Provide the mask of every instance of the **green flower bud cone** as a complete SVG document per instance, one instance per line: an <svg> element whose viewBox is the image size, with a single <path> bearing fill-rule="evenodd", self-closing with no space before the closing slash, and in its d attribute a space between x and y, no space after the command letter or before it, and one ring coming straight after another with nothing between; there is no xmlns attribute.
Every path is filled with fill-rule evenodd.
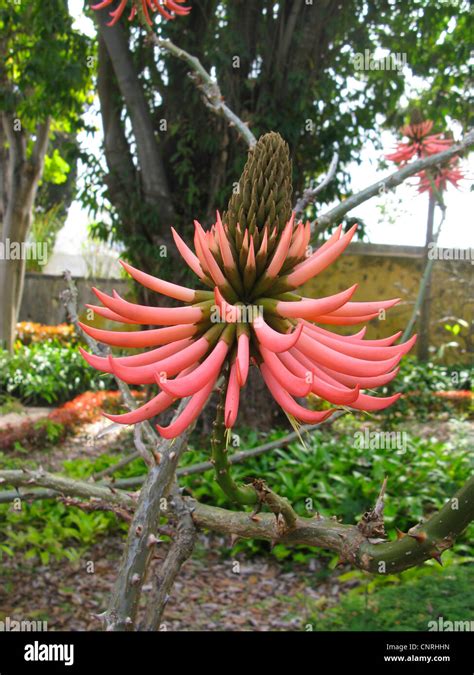
<svg viewBox="0 0 474 675"><path fill-rule="evenodd" d="M279 234L291 217L292 201L292 170L288 145L278 133L272 132L260 137L255 146L249 150L248 158L238 184L238 188L229 201L227 212L223 215L223 220L228 226L230 231L234 236L238 222L243 230L248 227L250 233L254 235L257 243L261 239L260 234L266 224L272 229L276 227Z"/></svg>

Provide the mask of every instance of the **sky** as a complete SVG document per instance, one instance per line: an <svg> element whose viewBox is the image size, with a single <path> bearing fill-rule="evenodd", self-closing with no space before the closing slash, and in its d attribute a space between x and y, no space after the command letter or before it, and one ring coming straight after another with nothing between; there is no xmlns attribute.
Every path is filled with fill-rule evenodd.
<svg viewBox="0 0 474 675"><path fill-rule="evenodd" d="M426 193L420 195L416 189L416 179L410 179L395 190L384 196L373 198L350 212L350 216L362 218L367 226L367 232L371 243L420 246L424 244L426 228L428 197ZM462 165L469 178L461 182L460 190L450 186L445 193L446 215L438 246L453 248L474 248L474 220L471 214L474 209L474 193L468 191L474 174L473 164L464 159ZM397 168L392 166L382 171L379 167L380 153L371 143L361 151L361 164L353 163L347 167L351 180L352 191L356 192L375 182L382 180ZM58 236L56 250L65 253L78 253L87 238L88 215L77 201L71 205L65 226ZM85 148L97 150L101 146L102 134L100 119L96 106L87 115L87 119L97 130L93 136L83 135L80 139ZM95 35L93 22L85 17L82 11L84 0L68 0L70 10L75 19L75 27L91 36ZM391 132L382 130L382 141L384 152L389 152L397 140ZM451 126L455 139L459 139L459 131L455 124ZM222 209L224 205L215 205Z"/></svg>

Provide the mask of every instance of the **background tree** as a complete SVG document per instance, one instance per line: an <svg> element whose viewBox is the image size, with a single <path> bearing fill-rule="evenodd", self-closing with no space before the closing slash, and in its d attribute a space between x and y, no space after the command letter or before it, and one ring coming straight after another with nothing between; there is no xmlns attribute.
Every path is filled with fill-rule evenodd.
<svg viewBox="0 0 474 675"><path fill-rule="evenodd" d="M28 239L38 189L43 173L49 142L66 133L74 139L82 125L81 115L88 100L91 78L90 62L91 48L88 38L72 30L72 20L63 1L17 3L0 0L0 108L1 114L0 137L0 238L8 251L8 242L22 243ZM25 265L24 257L18 259L5 255L0 262L0 343L4 343L8 349L12 348L22 294ZM56 150L55 160L58 165L58 155Z"/></svg>
<svg viewBox="0 0 474 675"><path fill-rule="evenodd" d="M308 180L326 171L335 150L339 153L341 170L320 196L321 201L348 196L349 177L343 168L356 158L368 136L378 143L376 129L381 122L395 129L407 118L403 100L408 71L356 70L354 56L382 47L394 54L405 54L411 71L432 86L420 90L420 105L429 109L427 115L444 126L448 115L467 126L469 105L464 94L467 87L467 3L458 1L437 4L422 0L404 2L348 0L344 2L289 0L263 2L198 0L187 17L155 25L158 36L171 38L178 46L198 57L208 71L215 72L227 104L249 125L256 137L269 130L279 131L291 146L295 191L300 193ZM112 225L97 221L94 232L106 240L111 236L125 243L132 262L153 272L158 266L163 277L168 259L159 257L159 244L168 244L169 224L185 230L196 217L209 224L216 208L224 209L242 166L242 138L204 106L196 86L187 76L188 67L164 50L153 49L136 22L130 24L123 18L114 28L107 27L109 9L93 13L99 29L98 78L107 172L92 162L83 195L85 204L97 213L104 195L112 205ZM106 192L97 187L106 181Z"/></svg>

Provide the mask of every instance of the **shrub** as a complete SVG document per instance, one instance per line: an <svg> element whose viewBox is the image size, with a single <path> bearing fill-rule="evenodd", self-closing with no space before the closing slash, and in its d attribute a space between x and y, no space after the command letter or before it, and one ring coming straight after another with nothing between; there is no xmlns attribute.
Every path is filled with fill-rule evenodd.
<svg viewBox="0 0 474 675"><path fill-rule="evenodd" d="M59 344L56 339L43 342L32 342L29 346L16 345L13 355L0 348L0 394L14 396L24 403L30 405L47 405L64 402L83 392L90 390L117 389L113 376L96 372L86 363L75 346Z"/></svg>
<svg viewBox="0 0 474 675"><path fill-rule="evenodd" d="M364 597L356 588L342 596L338 604L323 611L319 609L312 614L305 623L311 625L314 631L385 631L429 631L431 621L438 623L439 616L445 621L470 621L474 615L474 573L472 568L465 565L456 565L444 570L431 569L429 574L419 574L399 584L377 587L374 593Z"/></svg>

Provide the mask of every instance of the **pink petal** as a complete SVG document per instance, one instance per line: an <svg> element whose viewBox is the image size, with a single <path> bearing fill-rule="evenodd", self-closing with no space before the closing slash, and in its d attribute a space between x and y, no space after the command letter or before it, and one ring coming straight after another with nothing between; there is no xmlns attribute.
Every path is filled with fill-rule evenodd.
<svg viewBox="0 0 474 675"><path fill-rule="evenodd" d="M113 373L123 381L129 384L152 384L156 382L158 377L158 383L161 387L160 377L162 379L175 375L180 371L192 365L206 354L209 348L209 341L203 336L187 347L178 352L155 363L149 365L129 367L116 362L116 360L109 356L109 363Z"/></svg>
<svg viewBox="0 0 474 675"><path fill-rule="evenodd" d="M318 423L322 422L332 415L335 410L321 411L311 411L298 404L278 382L274 377L264 362L260 367L264 380L272 395L280 406L288 413L300 420L306 423Z"/></svg>
<svg viewBox="0 0 474 675"><path fill-rule="evenodd" d="M259 343L271 351L276 352L282 352L292 348L299 339L302 331L303 326L300 322L294 332L286 334L280 333L269 326L261 316L253 321L252 326L258 339Z"/></svg>
<svg viewBox="0 0 474 675"><path fill-rule="evenodd" d="M351 375L370 376L375 376L384 374L393 368L401 360L401 355L399 355L387 360L377 361L369 361L365 359L356 358L340 353L329 347L318 343L303 332L300 337L296 345L298 349L316 363L331 368L336 371Z"/></svg>
<svg viewBox="0 0 474 675"><path fill-rule="evenodd" d="M290 220L285 227L271 261L266 270L265 271L265 278L275 278L280 271L286 259L288 252L292 235L295 216L295 213L293 212Z"/></svg>
<svg viewBox="0 0 474 675"><path fill-rule="evenodd" d="M138 322L148 324L174 325L188 323L195 323L199 321L203 318L202 308L190 306L176 308L160 307L150 307L129 302L123 299L117 294L117 297L111 297L95 288L91 288L99 299L106 307L119 314Z"/></svg>
<svg viewBox="0 0 474 675"><path fill-rule="evenodd" d="M325 366L321 366L322 371L331 378L330 381L336 384L342 384L349 387L359 384L361 388L373 388L386 385L396 377L400 369L399 366L390 372L377 376L355 376L335 371Z"/></svg>
<svg viewBox="0 0 474 675"><path fill-rule="evenodd" d="M94 305L90 304L86 304L85 307L92 310L96 314L108 320L126 324L135 325L141 325L141 322L131 320L114 312L107 308Z"/></svg>
<svg viewBox="0 0 474 675"><path fill-rule="evenodd" d="M201 251L204 258L211 277L216 285L220 286L224 286L228 283L218 264L212 254L205 239L205 233L198 221L194 221L196 235L201 247Z"/></svg>
<svg viewBox="0 0 474 675"><path fill-rule="evenodd" d="M232 269L236 269L236 265L229 242L224 229L219 211L217 211L216 217L217 215L216 225L218 234L220 250L224 266L224 268Z"/></svg>
<svg viewBox="0 0 474 675"><path fill-rule="evenodd" d="M193 396L183 411L176 420L166 427L158 425L156 427L161 436L167 439L175 438L184 432L194 421L198 417L213 389L217 377L207 383L203 388Z"/></svg>
<svg viewBox="0 0 474 675"><path fill-rule="evenodd" d="M349 244L357 228L356 224L345 235L336 242L324 249L325 245L306 260L295 267L293 272L287 276L288 283L294 287L299 286L310 279L330 265L345 249Z"/></svg>
<svg viewBox="0 0 474 675"><path fill-rule="evenodd" d="M185 261L194 273L202 280L205 275L198 258L186 244L176 231L171 227L172 234L177 248L179 252Z"/></svg>
<svg viewBox="0 0 474 675"><path fill-rule="evenodd" d="M180 351L192 343L190 339L184 339L141 354L124 357L119 357L114 359L114 363L118 363L119 365L131 367L147 365L158 362L159 360L176 353ZM89 364L98 370L111 373L111 371L108 357L102 357L90 354L80 347L78 348L81 354Z"/></svg>
<svg viewBox="0 0 474 675"><path fill-rule="evenodd" d="M119 262L124 268L137 282L154 291L175 299L186 302L191 303L194 301L196 293L195 290L163 280L143 272L133 267L124 261L120 260Z"/></svg>
<svg viewBox="0 0 474 675"><path fill-rule="evenodd" d="M238 336L238 341L236 365L237 376L240 387L244 386L247 380L249 369L249 336L244 331Z"/></svg>
<svg viewBox="0 0 474 675"><path fill-rule="evenodd" d="M359 388L357 385L354 390L341 387L337 387L327 383L318 374L319 368L310 362L311 361L296 349L293 349L278 356L290 370L300 377L307 377L308 372L317 377L312 377L311 391L318 396L336 405L348 405L357 399L359 395Z"/></svg>
<svg viewBox="0 0 474 675"><path fill-rule="evenodd" d="M380 313L376 312L371 314L352 317L348 317L334 316L333 314L323 315L314 318L313 320L323 324L336 325L349 326L367 322L378 317Z"/></svg>
<svg viewBox="0 0 474 675"><path fill-rule="evenodd" d="M237 370L236 361L231 366L225 402L225 411L224 416L226 428L232 428L235 424L238 415L239 405L240 389L237 374Z"/></svg>
<svg viewBox="0 0 474 675"><path fill-rule="evenodd" d="M186 324L167 327L158 329L154 329L139 331L112 331L95 328L79 322L79 325L84 332L96 340L112 346L135 348L143 348L165 344L193 336L197 330L197 326L190 324Z"/></svg>
<svg viewBox="0 0 474 675"><path fill-rule="evenodd" d="M291 394L298 397L305 397L311 392L311 382L305 380L306 372L304 377L299 377L293 373L286 366L281 353L280 358L273 352L260 345L259 349L266 365L271 373L278 382Z"/></svg>
<svg viewBox="0 0 474 675"><path fill-rule="evenodd" d="M197 393L211 379L215 380L221 369L228 352L229 346L225 340L221 339L204 361L189 375L179 379L159 381L159 384L164 391L181 398Z"/></svg>
<svg viewBox="0 0 474 675"><path fill-rule="evenodd" d="M362 302L348 302L344 306L330 312L324 312L324 314L332 315L334 317L358 317L365 314L365 315L374 313L378 314L380 310L384 310L392 307L400 302L400 298L384 301Z"/></svg>
<svg viewBox="0 0 474 675"><path fill-rule="evenodd" d="M222 322L231 323L235 323L241 321L241 309L240 307L227 302L221 293L217 285L214 290L216 304L219 309L220 318Z"/></svg>
<svg viewBox="0 0 474 675"><path fill-rule="evenodd" d="M313 320L317 316L331 313L335 310L346 304L352 296L357 288L357 284L342 292L324 298L318 299L303 298L299 301L279 301L276 306L276 310L280 316L291 318L301 318Z"/></svg>
<svg viewBox="0 0 474 675"><path fill-rule="evenodd" d="M310 338L335 350L353 357L373 361L379 361L390 358L397 355L404 355L411 349L416 340L416 336L414 336L405 343L394 346L377 346L371 345L369 340L365 343L346 342L321 334L317 335L312 331L307 329L306 324L303 330Z"/></svg>

